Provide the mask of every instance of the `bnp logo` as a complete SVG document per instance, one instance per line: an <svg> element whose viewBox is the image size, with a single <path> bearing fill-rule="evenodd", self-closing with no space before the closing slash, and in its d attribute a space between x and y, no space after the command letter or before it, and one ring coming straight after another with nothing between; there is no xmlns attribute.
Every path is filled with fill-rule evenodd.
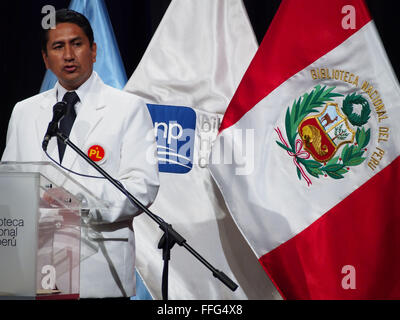
<svg viewBox="0 0 400 320"><path fill-rule="evenodd" d="M193 163L194 145L196 121L196 114L194 110L188 107L163 105L147 104L153 122L157 145L157 155L160 172L165 172L182 174L188 172L192 169Z"/></svg>

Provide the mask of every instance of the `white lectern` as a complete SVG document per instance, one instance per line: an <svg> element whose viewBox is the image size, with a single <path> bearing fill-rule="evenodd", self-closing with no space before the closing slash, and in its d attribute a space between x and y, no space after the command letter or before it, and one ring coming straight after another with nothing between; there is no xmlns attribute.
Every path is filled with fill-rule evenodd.
<svg viewBox="0 0 400 320"><path fill-rule="evenodd" d="M85 227L85 218L91 210L100 210L106 206L101 200L97 198L88 190L69 176L52 164L47 162L20 163L16 162L0 162L0 299L79 299L79 271L80 261L86 258L99 249L88 241L84 241L87 231Z"/></svg>

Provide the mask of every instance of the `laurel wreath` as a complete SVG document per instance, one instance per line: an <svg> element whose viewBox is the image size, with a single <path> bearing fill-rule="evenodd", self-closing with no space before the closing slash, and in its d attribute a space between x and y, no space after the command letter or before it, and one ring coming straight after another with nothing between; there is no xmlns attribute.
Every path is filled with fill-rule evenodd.
<svg viewBox="0 0 400 320"><path fill-rule="evenodd" d="M328 176L335 179L341 179L349 171L349 167L359 165L366 159L363 155L370 140L370 129L358 128L356 132L356 143L352 145L346 144L343 149L340 156L334 157L324 164L314 160L304 159L296 156L297 162L303 166L309 174L317 178L321 176ZM318 112L317 108L321 107L325 103L334 100L331 98L343 96L342 94L332 92L336 87L328 88L317 85L310 93L306 93L292 104L292 108L288 107L285 118L286 133L290 147L287 147L279 141L275 141L279 146L295 155L296 153L295 146L296 138L298 134L297 129L301 121L309 114L313 112ZM360 127L368 121L370 112L368 102L362 97L354 93L344 98L342 110L353 125L355 124ZM362 110L360 115L353 112L353 104L361 104ZM296 166L298 178L301 180L301 174L300 169ZM349 116L352 118L351 122Z"/></svg>
<svg viewBox="0 0 400 320"><path fill-rule="evenodd" d="M347 95L343 102L342 111L347 117L349 121L352 125L360 127L368 122L370 116L371 110L369 106L368 101L360 95L358 95L354 92L353 94ZM353 105L358 103L362 107L360 115L353 112Z"/></svg>

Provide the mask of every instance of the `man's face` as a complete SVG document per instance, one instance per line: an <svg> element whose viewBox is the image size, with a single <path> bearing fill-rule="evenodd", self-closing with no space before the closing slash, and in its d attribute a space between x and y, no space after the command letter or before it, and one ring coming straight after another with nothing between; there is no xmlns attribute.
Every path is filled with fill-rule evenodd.
<svg viewBox="0 0 400 320"><path fill-rule="evenodd" d="M57 77L61 85L68 90L75 90L89 78L93 69L93 64L96 60L96 45L94 42L91 48L89 40L84 32L78 25L71 23L58 23L55 29L50 29L48 33L47 53L41 52L47 69L50 69Z"/></svg>

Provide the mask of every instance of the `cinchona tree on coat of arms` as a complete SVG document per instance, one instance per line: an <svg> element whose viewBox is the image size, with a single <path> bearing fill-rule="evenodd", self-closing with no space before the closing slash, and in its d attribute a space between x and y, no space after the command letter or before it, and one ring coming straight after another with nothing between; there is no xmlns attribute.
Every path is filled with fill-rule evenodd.
<svg viewBox="0 0 400 320"><path fill-rule="evenodd" d="M334 92L335 87L328 88L317 85L310 93L306 93L292 104L292 108L288 107L285 118L285 125L287 142L284 138L280 129L275 128L280 140L275 142L292 157L297 169L298 179L304 178L309 186L311 181L307 174L317 178L321 176L340 179L349 171L351 166L358 166L366 159L363 155L370 140L370 129L365 130L364 125L368 123L371 111L367 100L360 95L353 93L346 96L343 100L341 108L333 99L337 97L343 97L342 94ZM357 110L353 109L357 105Z"/></svg>

